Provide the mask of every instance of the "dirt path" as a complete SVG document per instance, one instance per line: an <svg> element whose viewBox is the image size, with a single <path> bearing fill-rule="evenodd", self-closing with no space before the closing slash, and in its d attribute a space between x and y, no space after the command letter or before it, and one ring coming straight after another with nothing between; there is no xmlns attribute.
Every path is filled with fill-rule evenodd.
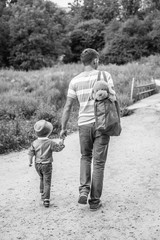
<svg viewBox="0 0 160 240"><path fill-rule="evenodd" d="M61 152L54 155L53 173L51 199L51 205L49 209L45 209L40 201L39 189L39 179L35 171L34 167L30 168L28 166L27 151L23 151L0 156L0 240L14 240L18 239L29 240L131 240L160 240L160 111L152 105L138 110L132 115L122 119L123 132L120 137L114 137L111 139L108 157L105 170L104 188L102 197L103 207L96 212L90 212L88 206L82 206L77 204L79 180L79 141L77 132L68 136L65 142L66 148Z"/></svg>

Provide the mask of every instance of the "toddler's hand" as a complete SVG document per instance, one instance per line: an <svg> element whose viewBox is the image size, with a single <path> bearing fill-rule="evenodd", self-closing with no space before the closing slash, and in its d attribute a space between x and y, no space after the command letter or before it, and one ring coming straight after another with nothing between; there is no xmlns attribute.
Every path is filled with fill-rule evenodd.
<svg viewBox="0 0 160 240"><path fill-rule="evenodd" d="M59 143L60 145L64 145L64 139L61 139Z"/></svg>

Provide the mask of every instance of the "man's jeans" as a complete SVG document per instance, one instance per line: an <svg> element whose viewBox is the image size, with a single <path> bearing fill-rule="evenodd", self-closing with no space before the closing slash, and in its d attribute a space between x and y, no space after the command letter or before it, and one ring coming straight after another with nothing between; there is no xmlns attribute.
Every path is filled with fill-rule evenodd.
<svg viewBox="0 0 160 240"><path fill-rule="evenodd" d="M81 152L80 173L80 185L79 189L80 193L85 193L90 194L89 204L95 204L99 203L102 192L103 184L104 171L106 159L107 157L108 146L110 138L108 135L105 135L95 130L95 123L91 123L93 124L90 124L79 126L79 132L80 142ZM91 175L91 170L92 156L93 158L93 167L92 178Z"/></svg>
<svg viewBox="0 0 160 240"><path fill-rule="evenodd" d="M36 163L35 166L36 170L40 177L40 193L42 193L42 198L43 200L48 199L49 201L50 197L50 189L51 185L52 171L52 163L43 164L39 163Z"/></svg>

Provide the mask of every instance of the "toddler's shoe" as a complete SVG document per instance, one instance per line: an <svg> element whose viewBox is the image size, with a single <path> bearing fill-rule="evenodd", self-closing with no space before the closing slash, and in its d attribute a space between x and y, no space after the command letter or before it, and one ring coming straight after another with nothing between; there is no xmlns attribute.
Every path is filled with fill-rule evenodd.
<svg viewBox="0 0 160 240"><path fill-rule="evenodd" d="M49 207L50 203L50 201L48 200L44 200L43 204L46 208Z"/></svg>

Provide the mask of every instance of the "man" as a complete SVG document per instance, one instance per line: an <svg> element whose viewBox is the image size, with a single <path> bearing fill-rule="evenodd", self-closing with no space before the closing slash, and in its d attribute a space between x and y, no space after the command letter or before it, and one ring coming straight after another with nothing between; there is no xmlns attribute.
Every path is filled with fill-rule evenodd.
<svg viewBox="0 0 160 240"><path fill-rule="evenodd" d="M93 49L89 48L83 51L81 55L81 60L84 66L84 71L72 79L69 85L67 100L63 111L62 120L62 129L59 136L63 139L66 133L66 128L70 115L72 106L75 99L78 99L80 105L79 112L78 122L81 154L80 167L80 179L79 196L78 203L83 204L87 204L88 196L90 192L90 198L88 202L90 206L90 210L95 210L99 209L102 205L100 198L102 193L103 181L104 169L107 156L108 146L110 140L109 136L96 131L95 126L94 105L94 101L91 97L92 89L94 85L97 80L99 71L97 70L99 62L99 56L98 52ZM105 71L105 74L108 82L113 88L113 82L110 74ZM91 175L91 169L92 157L93 159L93 171ZM103 76L100 77L103 79Z"/></svg>

